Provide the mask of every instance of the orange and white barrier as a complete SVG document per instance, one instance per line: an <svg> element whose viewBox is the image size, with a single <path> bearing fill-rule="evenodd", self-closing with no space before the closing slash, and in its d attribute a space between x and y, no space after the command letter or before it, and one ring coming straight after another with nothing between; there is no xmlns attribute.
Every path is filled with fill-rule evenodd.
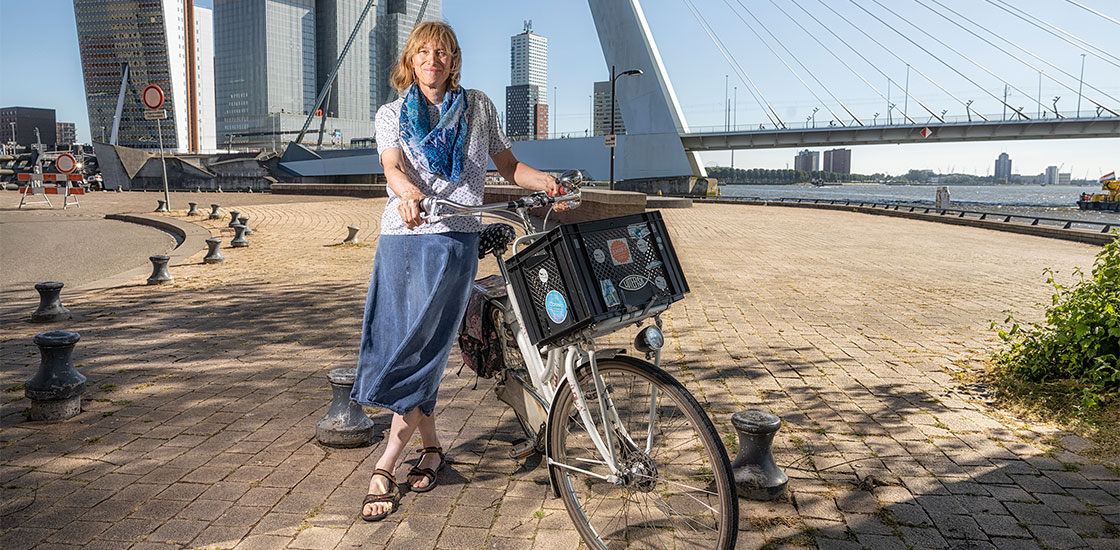
<svg viewBox="0 0 1120 550"><path fill-rule="evenodd" d="M84 189L71 183L85 180L81 174L36 173L22 173L17 175L17 180L21 182L27 182L27 185L21 185L18 190L21 197L19 208L26 204L45 204L54 207L46 195L62 195L64 199L64 210L71 204L81 207L76 195L84 195ZM40 201L27 201L29 195L41 195L44 199ZM56 182L55 186L48 187L44 186L44 182Z"/></svg>

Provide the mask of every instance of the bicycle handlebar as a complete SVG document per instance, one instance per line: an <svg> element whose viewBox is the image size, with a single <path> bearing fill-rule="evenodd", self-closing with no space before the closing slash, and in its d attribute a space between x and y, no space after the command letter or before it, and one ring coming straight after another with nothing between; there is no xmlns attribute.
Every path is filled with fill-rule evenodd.
<svg viewBox="0 0 1120 550"><path fill-rule="evenodd" d="M565 195L550 197L543 192L536 192L518 199L510 201L477 205L467 205L448 200L429 197L422 199L419 205L422 212L421 216L429 223L436 223L443 219L439 212L440 207L450 207L458 212L454 213L478 213L499 210L516 210L520 208L533 208L568 201L581 200L581 191L577 188L574 192L570 191Z"/></svg>

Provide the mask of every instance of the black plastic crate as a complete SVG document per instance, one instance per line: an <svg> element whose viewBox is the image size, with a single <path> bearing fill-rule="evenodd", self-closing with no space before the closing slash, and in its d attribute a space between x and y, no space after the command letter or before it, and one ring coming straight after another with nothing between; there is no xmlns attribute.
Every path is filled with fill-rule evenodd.
<svg viewBox="0 0 1120 550"><path fill-rule="evenodd" d="M530 340L536 345L550 344L594 323L680 300L689 289L664 223L658 210L645 213L559 226L508 260L507 265L509 276Z"/></svg>

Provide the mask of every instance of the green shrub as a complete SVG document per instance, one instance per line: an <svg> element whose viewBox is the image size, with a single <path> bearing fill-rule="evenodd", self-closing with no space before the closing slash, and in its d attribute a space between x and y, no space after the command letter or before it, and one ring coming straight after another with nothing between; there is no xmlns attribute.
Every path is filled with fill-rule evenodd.
<svg viewBox="0 0 1120 550"><path fill-rule="evenodd" d="M1093 407L1109 394L1120 392L1120 266L1120 240L1114 240L1097 255L1090 277L1086 278L1079 269L1074 272L1078 279L1073 284L1062 285L1055 282L1052 271L1047 271L1049 283L1055 290L1044 324L1019 322L1011 313L1004 322L1011 327L999 332L999 337L1010 346L994 358L997 366L1014 376L1033 382L1071 381L1082 387L1084 406Z"/></svg>

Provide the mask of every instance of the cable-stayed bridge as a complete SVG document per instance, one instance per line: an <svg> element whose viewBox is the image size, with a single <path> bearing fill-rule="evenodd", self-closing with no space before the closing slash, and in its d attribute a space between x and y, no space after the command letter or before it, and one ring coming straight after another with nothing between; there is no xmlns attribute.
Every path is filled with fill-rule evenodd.
<svg viewBox="0 0 1120 550"><path fill-rule="evenodd" d="M1120 32L1084 37L1031 11L1018 0L722 0L730 12L710 17L719 0L679 0L704 32L694 40L698 56L713 46L726 62L727 70L759 108L753 124L734 125L729 103L725 124L719 128L689 126L639 0L588 0L607 66L619 77L615 94L628 133L617 136L617 180L705 174L697 153L703 151L883 144L1120 137L1120 72L1088 79L1060 67L1028 37L1043 36L1092 60L1096 66L1120 69L1114 38ZM603 139L596 137L515 142L517 157L546 171L578 167L597 179L606 179L608 171ZM797 107L813 112L805 119L787 120L771 100L792 94L759 86L759 58L740 58L729 44L749 40L754 47L750 54L772 62L773 71L791 74L806 101ZM1120 20L1091 4L1099 0L1050 0L1096 26L1120 31ZM864 113L837 89L844 79L873 91L880 112ZM1017 30L993 30L970 11L980 4L1000 12ZM290 158L321 175L325 166L337 163L305 150ZM919 24L899 13L905 4L925 11ZM1044 79L1050 89L1061 89L1064 102L1041 94ZM1038 93L1022 82L1026 71L1038 75ZM825 58L836 70L829 76L814 70ZM729 22L737 25L725 39L716 28ZM938 37L951 28L961 39L952 41ZM780 18L786 32L774 32ZM905 66L904 75L891 72ZM638 71L640 76L621 76ZM297 172L295 163L285 163Z"/></svg>

